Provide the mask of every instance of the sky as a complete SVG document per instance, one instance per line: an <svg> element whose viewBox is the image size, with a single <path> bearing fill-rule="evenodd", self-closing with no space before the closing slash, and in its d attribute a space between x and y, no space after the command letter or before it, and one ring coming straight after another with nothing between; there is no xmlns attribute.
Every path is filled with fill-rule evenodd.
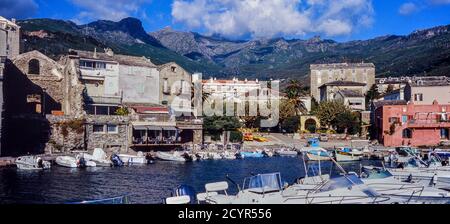
<svg viewBox="0 0 450 224"><path fill-rule="evenodd" d="M339 41L362 40L390 34L403 35L410 33L416 30L450 24L450 0L0 0L0 15L7 18L27 19L32 18L48 18L70 20L78 24L85 24L99 19L117 21L126 17L135 17L140 19L143 23L145 30L149 32L158 30L169 26L176 30L193 31L208 35L216 34L233 39L254 39L279 37L305 39L318 35L325 39L333 39Z"/></svg>

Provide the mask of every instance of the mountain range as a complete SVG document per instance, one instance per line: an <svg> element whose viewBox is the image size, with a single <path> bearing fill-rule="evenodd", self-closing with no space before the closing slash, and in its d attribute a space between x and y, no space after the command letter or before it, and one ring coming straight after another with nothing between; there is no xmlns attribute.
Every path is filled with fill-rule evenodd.
<svg viewBox="0 0 450 224"><path fill-rule="evenodd" d="M108 47L118 53L149 57L155 64L160 64L175 61L190 72L201 72L207 77L240 77L265 79L272 78L295 79L304 79L308 75L310 63L371 62L376 65L377 76L425 75L445 75L450 76L450 25L443 26L417 31L405 36L389 35L367 40L344 42L338 42L317 37L305 40L280 38L249 40L231 40L217 36L207 36L192 32L177 31L168 27L161 30L148 33L143 28L140 20L133 18L126 18L117 22L101 20L83 25L78 25L69 21L49 19L33 19L17 21L22 28L22 35L25 51L38 50L56 59L61 55L66 54L70 48L75 49L87 50L102 49Z"/></svg>

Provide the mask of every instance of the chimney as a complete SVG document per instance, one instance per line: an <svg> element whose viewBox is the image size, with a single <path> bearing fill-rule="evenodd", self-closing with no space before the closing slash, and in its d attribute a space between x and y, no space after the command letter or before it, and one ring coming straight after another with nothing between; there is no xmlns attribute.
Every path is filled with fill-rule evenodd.
<svg viewBox="0 0 450 224"><path fill-rule="evenodd" d="M16 24L16 20L17 19L13 18L11 20L12 23Z"/></svg>
<svg viewBox="0 0 450 224"><path fill-rule="evenodd" d="M114 55L114 53L112 49L108 48L107 48L105 49L104 49L106 54L111 57L115 56Z"/></svg>
<svg viewBox="0 0 450 224"><path fill-rule="evenodd" d="M93 58L97 58L97 50L98 49L94 48Z"/></svg>

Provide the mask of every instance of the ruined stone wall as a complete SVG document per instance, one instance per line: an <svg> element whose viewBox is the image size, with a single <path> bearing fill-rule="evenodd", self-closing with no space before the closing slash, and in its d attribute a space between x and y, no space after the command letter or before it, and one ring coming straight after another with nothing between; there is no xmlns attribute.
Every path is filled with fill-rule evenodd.
<svg viewBox="0 0 450 224"><path fill-rule="evenodd" d="M80 72L78 64L79 64L79 60L76 58L72 58L69 56L63 56L59 62L63 67L62 73L64 77L64 81L62 86L64 94L63 103L63 110L66 115L70 115L76 117L80 117L84 115L84 106L83 93L85 89L84 85L79 81L79 76Z"/></svg>
<svg viewBox="0 0 450 224"><path fill-rule="evenodd" d="M47 115L47 119L50 124L50 136L49 140L46 145L45 150L46 153L53 153L68 152L74 150L86 150L85 125L85 119L79 118L72 116L61 116Z"/></svg>

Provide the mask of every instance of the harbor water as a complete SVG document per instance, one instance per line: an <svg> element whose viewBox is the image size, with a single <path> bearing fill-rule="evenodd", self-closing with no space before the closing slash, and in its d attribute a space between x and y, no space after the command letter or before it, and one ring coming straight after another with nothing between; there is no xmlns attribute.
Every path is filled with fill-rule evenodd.
<svg viewBox="0 0 450 224"><path fill-rule="evenodd" d="M27 171L14 168L0 168L0 203L64 203L77 201L107 198L128 194L130 202L138 204L161 203L164 198L170 196L172 189L181 184L186 184L194 187L197 193L204 192L204 185L211 182L224 181L227 173L235 182L241 185L245 177L249 177L251 174L280 172L284 182L293 183L297 178L305 176L305 171L302 159L298 157L274 157L270 158L261 158L238 160L210 160L186 163L158 161L150 165L119 167L95 167L83 169L73 169L61 167L54 165L50 170L36 171ZM380 161L363 160L355 162L341 164L346 171L353 171L359 173L360 165L381 165ZM321 163L321 169L323 174L327 173L333 176L339 175L339 170L330 161ZM310 161L308 165L310 175L318 170L318 164ZM230 183L229 193L237 193L237 188Z"/></svg>

